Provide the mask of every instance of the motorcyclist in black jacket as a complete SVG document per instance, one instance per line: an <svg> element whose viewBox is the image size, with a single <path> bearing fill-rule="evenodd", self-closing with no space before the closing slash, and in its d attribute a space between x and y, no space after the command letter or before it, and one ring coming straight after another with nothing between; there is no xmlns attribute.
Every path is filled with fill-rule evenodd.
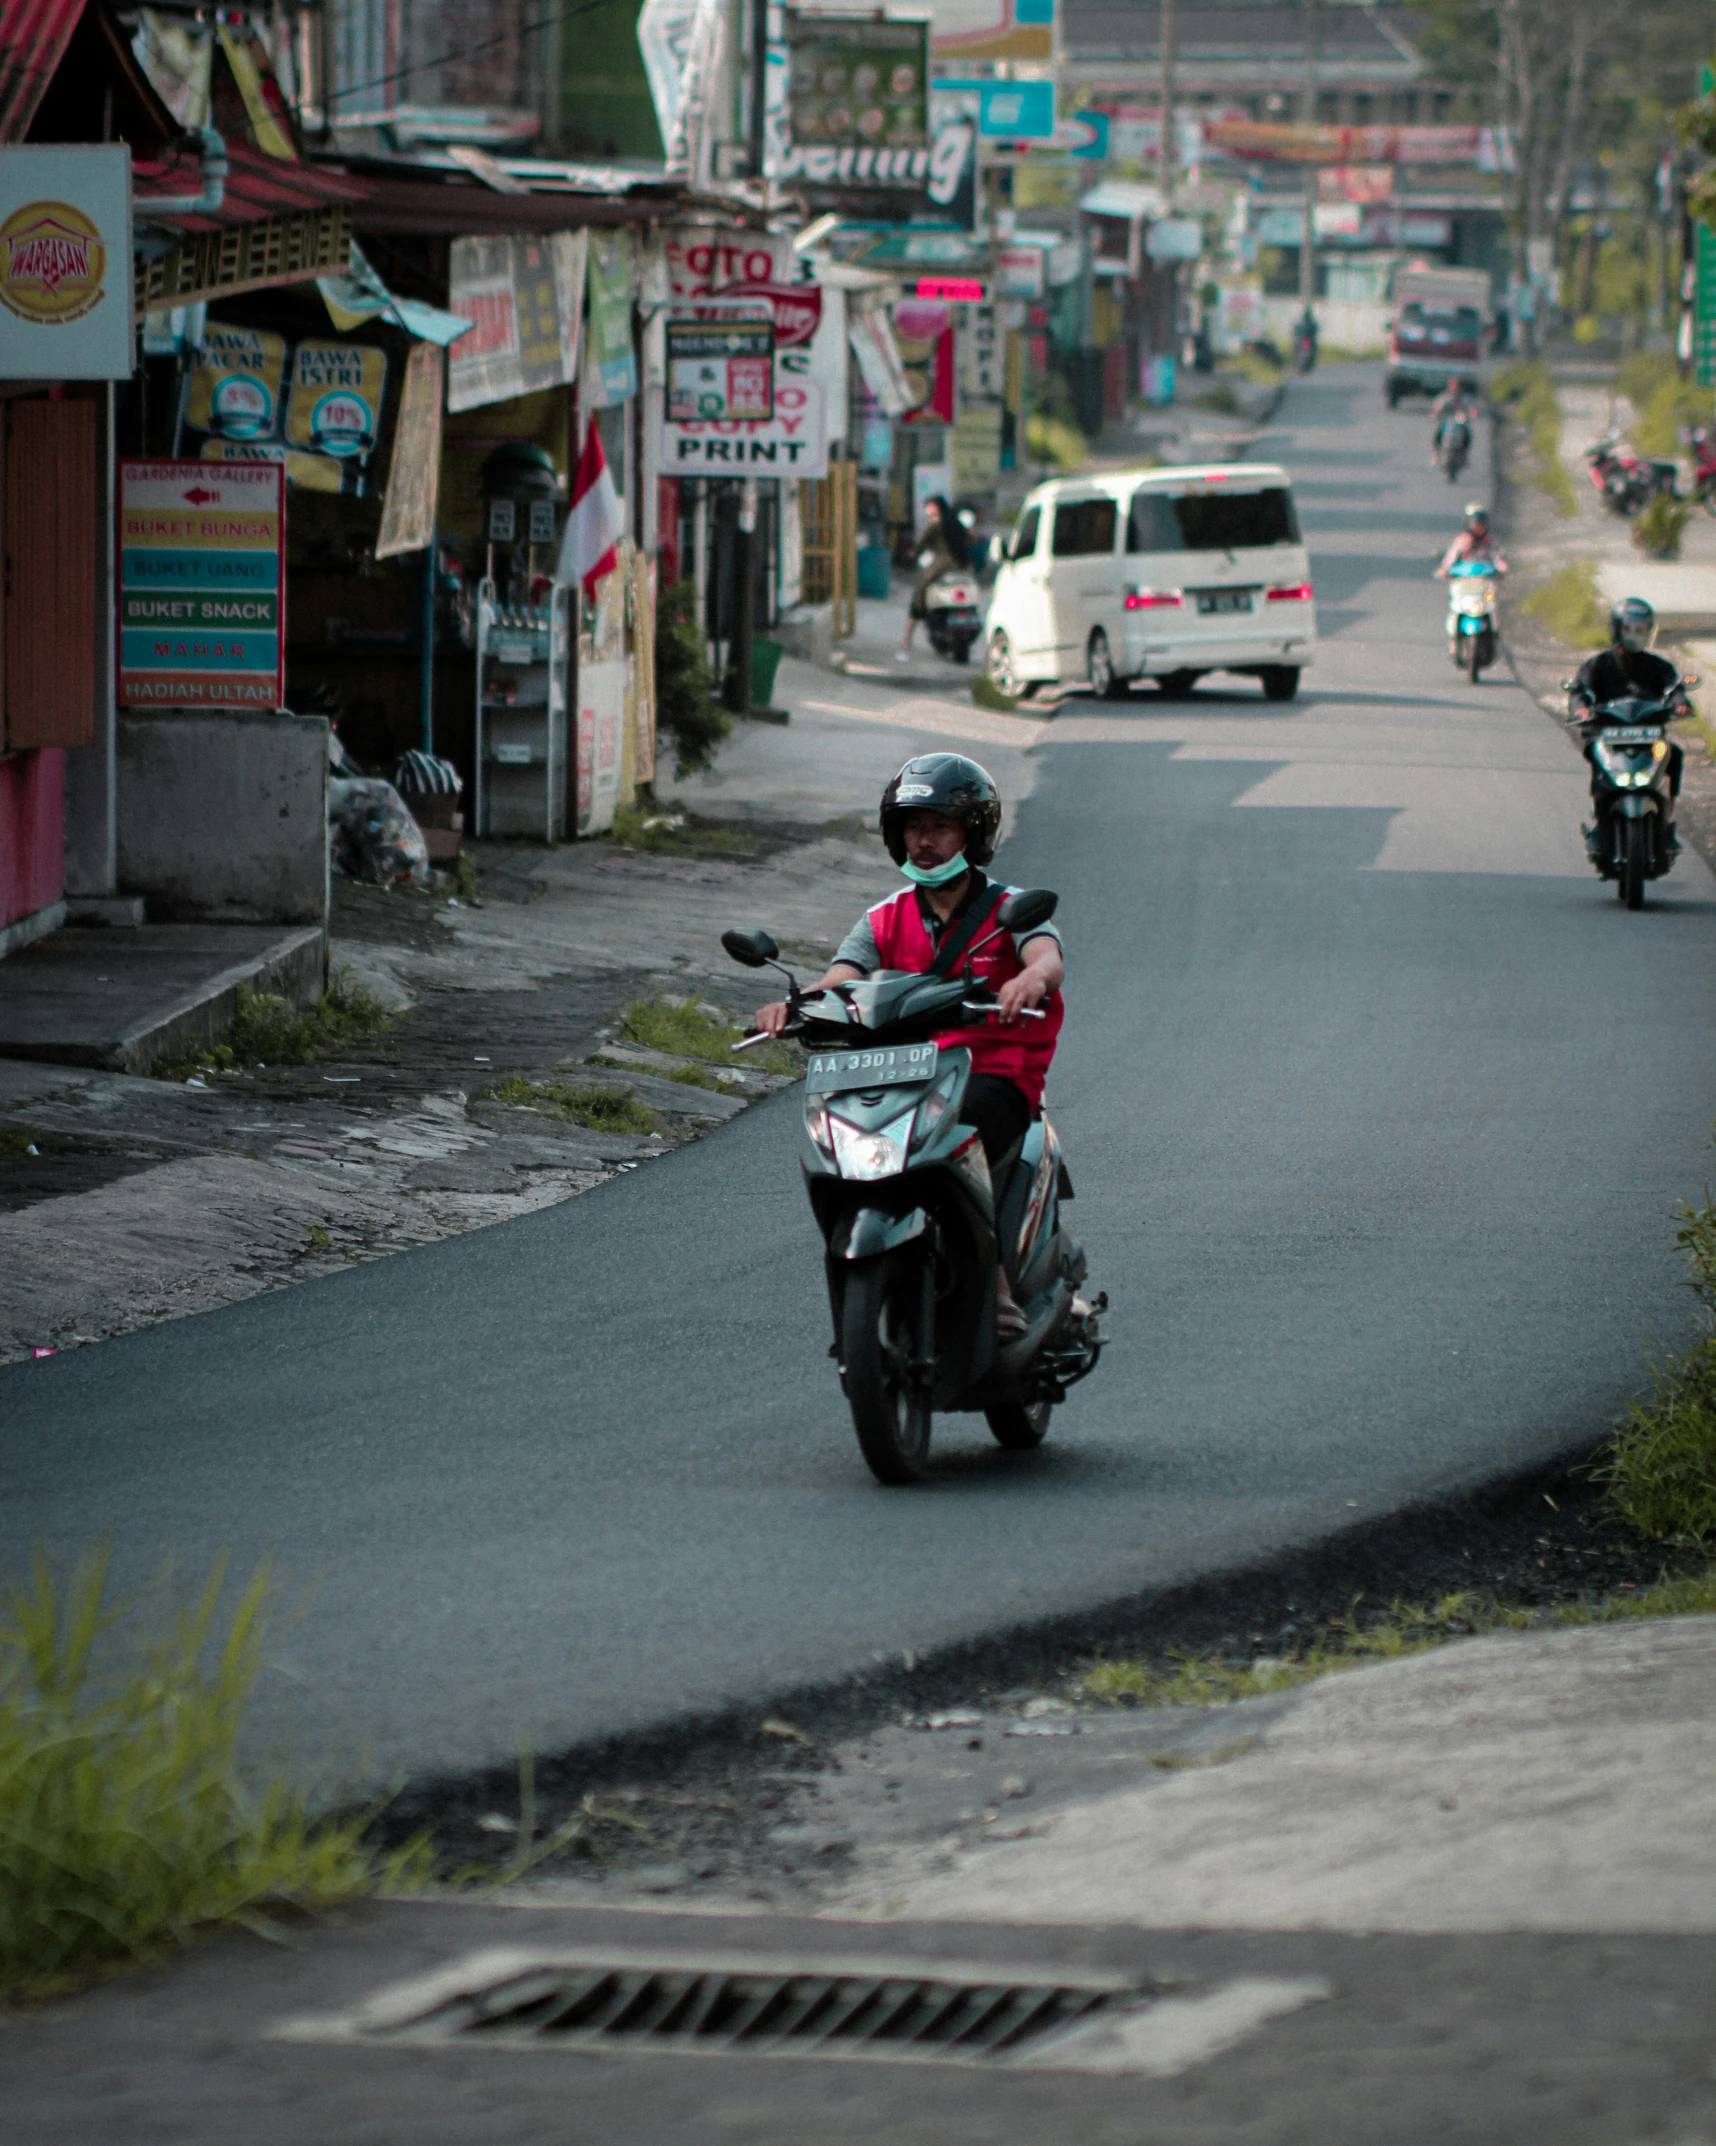
<svg viewBox="0 0 1716 2146"><path fill-rule="evenodd" d="M1594 730L1589 720L1595 708L1629 696L1654 701L1678 698L1684 708L1685 700L1681 677L1673 663L1650 650L1656 629L1654 609L1641 597L1629 597L1613 605L1610 615L1611 645L1587 658L1569 686L1568 721L1580 723L1588 762ZM1598 781L1593 768L1592 790L1595 824L1583 829L1588 855L1598 865L1609 853L1610 834L1597 805ZM1669 773L1671 796L1678 798L1684 761L1682 748L1670 740Z"/></svg>

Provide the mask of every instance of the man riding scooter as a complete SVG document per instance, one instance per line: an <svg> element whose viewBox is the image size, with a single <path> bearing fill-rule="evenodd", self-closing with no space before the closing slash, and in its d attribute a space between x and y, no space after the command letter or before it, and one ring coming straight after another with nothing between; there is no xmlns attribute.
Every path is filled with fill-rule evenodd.
<svg viewBox="0 0 1716 2146"><path fill-rule="evenodd" d="M869 909L842 941L832 966L807 992L868 976L878 969L928 972L948 946L972 947L972 968L995 992L995 1019L937 1039L969 1050L974 1067L961 1110L962 1121L975 1126L992 1169L1016 1145L1040 1110L1045 1079L1063 1018L1064 963L1059 933L1047 922L1015 939L1003 929L986 938L991 915L1013 889L988 879L982 869L993 857L1001 820L1000 794L986 770L961 754L935 753L908 760L882 793L880 822L883 839L910 887ZM1026 1329L1003 1267L997 1271L996 1338L1006 1342ZM778 1001L757 1010L755 1031L777 1036L788 1022L790 1006Z"/></svg>
<svg viewBox="0 0 1716 2146"><path fill-rule="evenodd" d="M1469 430L1475 430L1476 404L1465 384L1459 376L1451 376L1445 389L1433 402L1430 413L1431 424L1429 466L1434 469L1439 463L1444 435L1455 422L1464 421Z"/></svg>
<svg viewBox="0 0 1716 2146"><path fill-rule="evenodd" d="M1593 824L1582 829L1589 858L1600 869L1611 854L1613 836L1601 800L1603 793L1592 754L1590 720L1595 710L1631 698L1652 702L1678 700L1684 712L1686 688L1674 664L1651 650L1657 624L1652 606L1642 598L1632 596L1615 604L1610 613L1611 645L1587 658L1569 686L1568 722L1581 724L1587 760L1592 762ZM1679 797L1684 759L1680 745L1668 742L1668 780L1671 800ZM1681 847L1670 821L1667 832L1671 855Z"/></svg>

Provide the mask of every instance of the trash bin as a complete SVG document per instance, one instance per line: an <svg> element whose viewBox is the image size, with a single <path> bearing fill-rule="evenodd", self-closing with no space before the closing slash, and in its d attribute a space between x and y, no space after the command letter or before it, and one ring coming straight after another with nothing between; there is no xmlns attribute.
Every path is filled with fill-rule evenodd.
<svg viewBox="0 0 1716 2146"><path fill-rule="evenodd" d="M858 548L856 555L857 569L857 591L860 597L872 599L884 599L889 595L891 586L891 563L886 545L866 545Z"/></svg>
<svg viewBox="0 0 1716 2146"><path fill-rule="evenodd" d="M753 642L752 669L752 697L754 706L764 708L772 704L776 678L780 661L784 652L784 644L758 635Z"/></svg>

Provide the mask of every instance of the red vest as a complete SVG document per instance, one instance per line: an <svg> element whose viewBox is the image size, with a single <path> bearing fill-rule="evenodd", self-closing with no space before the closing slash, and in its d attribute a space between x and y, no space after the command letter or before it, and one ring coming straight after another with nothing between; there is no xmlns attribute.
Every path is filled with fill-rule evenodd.
<svg viewBox="0 0 1716 2146"><path fill-rule="evenodd" d="M1065 1011L1058 989L1043 1002L1041 1021L1023 1018L1015 1025L1003 1028L992 1017L945 1030L936 1036L937 1044L969 1048L975 1072L1001 1076L1017 1085L1035 1110L1040 1109L1044 1083ZM935 960L935 946L923 918L916 889L908 888L868 911L881 965L887 969L927 973ZM1001 930L974 954L961 955L956 972L972 967L977 978L998 989L1024 967L1011 934ZM976 936L980 942L995 926L985 925Z"/></svg>

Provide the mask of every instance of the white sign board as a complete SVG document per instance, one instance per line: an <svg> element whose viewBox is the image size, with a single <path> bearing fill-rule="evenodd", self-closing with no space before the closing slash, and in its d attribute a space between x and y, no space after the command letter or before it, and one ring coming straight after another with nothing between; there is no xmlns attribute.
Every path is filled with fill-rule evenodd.
<svg viewBox="0 0 1716 2146"><path fill-rule="evenodd" d="M769 422L713 422L664 426L661 471L662 476L746 476L792 478L826 478L828 462L825 394L821 383L813 377L797 378L777 370L775 385L775 415Z"/></svg>
<svg viewBox="0 0 1716 2146"><path fill-rule="evenodd" d="M0 146L0 379L128 379L134 369L130 150L124 144L66 147Z"/></svg>

